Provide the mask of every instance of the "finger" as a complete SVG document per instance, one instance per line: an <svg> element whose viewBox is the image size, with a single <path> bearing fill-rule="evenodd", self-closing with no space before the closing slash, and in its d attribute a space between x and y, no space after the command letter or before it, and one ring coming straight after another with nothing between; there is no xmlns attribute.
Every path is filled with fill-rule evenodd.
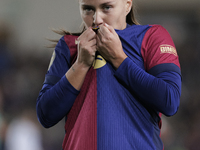
<svg viewBox="0 0 200 150"><path fill-rule="evenodd" d="M94 53L97 51L97 47L98 46L94 45L91 47Z"/></svg>
<svg viewBox="0 0 200 150"><path fill-rule="evenodd" d="M115 33L115 29L111 26L106 23L104 23L103 26L105 26L111 33Z"/></svg>
<svg viewBox="0 0 200 150"><path fill-rule="evenodd" d="M97 47L98 46L94 45L92 47L91 45L92 52L91 50L91 55L94 56L96 55Z"/></svg>
<svg viewBox="0 0 200 150"><path fill-rule="evenodd" d="M115 34L116 33L114 28L106 23L105 23L101 25L100 24L100 28L99 32L105 35L105 34L114 33Z"/></svg>
<svg viewBox="0 0 200 150"><path fill-rule="evenodd" d="M103 33L99 31L98 30L97 38L96 36L97 41L97 45L100 43L98 42L103 42L101 40L103 37Z"/></svg>
<svg viewBox="0 0 200 150"><path fill-rule="evenodd" d="M108 41L113 38L113 37L117 35L117 34L112 26L110 26L107 24L102 24L100 27L99 31L98 32L97 37L98 35L102 43L106 42L108 39Z"/></svg>
<svg viewBox="0 0 200 150"><path fill-rule="evenodd" d="M80 35L77 40L80 41L80 40L84 40L89 41L95 38L96 38L96 34L92 29L91 27L89 28Z"/></svg>
<svg viewBox="0 0 200 150"><path fill-rule="evenodd" d="M102 27L100 31L97 35L97 38L98 42L97 40L98 46L103 46L101 45L111 41L113 36L111 32L107 29L104 27Z"/></svg>
<svg viewBox="0 0 200 150"><path fill-rule="evenodd" d="M105 36L109 34L110 32L107 27L102 24L102 25L99 26L98 34L102 35L100 36Z"/></svg>
<svg viewBox="0 0 200 150"><path fill-rule="evenodd" d="M95 38L89 41L89 45L94 46L98 45L97 44L97 39Z"/></svg>
<svg viewBox="0 0 200 150"><path fill-rule="evenodd" d="M96 40L96 36L97 36L95 32L95 30L94 32L92 28L91 27L87 33L87 36L89 40L89 41L94 40Z"/></svg>
<svg viewBox="0 0 200 150"><path fill-rule="evenodd" d="M96 43L97 47L101 46L102 40L101 42L102 36L102 34L100 32L97 36L96 41L97 45Z"/></svg>

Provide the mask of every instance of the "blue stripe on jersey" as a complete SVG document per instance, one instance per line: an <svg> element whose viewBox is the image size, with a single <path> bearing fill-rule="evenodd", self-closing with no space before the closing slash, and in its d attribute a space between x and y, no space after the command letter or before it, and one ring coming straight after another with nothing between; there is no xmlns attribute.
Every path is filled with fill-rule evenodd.
<svg viewBox="0 0 200 150"><path fill-rule="evenodd" d="M97 69L97 150L132 150L136 149L139 150L147 149L151 150L155 150L154 140L153 138L156 134L158 137L160 133L154 132L154 126L158 126L156 121L155 123L150 114L142 104L136 99L137 97L132 93L122 84L118 80L114 75L115 70L112 68L111 64L107 63L103 68ZM162 148L162 144L160 141L159 143Z"/></svg>
<svg viewBox="0 0 200 150"><path fill-rule="evenodd" d="M163 72L173 71L179 73L177 74L181 75L181 72L179 67L173 63L163 63L165 64L160 64L155 66L149 70L149 73L155 76Z"/></svg>

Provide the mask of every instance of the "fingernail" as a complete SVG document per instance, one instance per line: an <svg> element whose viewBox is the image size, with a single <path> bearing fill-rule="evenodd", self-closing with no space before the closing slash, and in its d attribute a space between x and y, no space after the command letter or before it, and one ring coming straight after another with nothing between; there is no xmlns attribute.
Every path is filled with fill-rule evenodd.
<svg viewBox="0 0 200 150"><path fill-rule="evenodd" d="M108 24L106 23L103 24L107 27L108 27Z"/></svg>

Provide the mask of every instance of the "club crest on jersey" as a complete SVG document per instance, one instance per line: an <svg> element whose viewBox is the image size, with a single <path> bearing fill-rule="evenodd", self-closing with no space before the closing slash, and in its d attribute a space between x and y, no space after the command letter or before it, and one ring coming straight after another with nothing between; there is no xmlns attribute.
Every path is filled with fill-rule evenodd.
<svg viewBox="0 0 200 150"><path fill-rule="evenodd" d="M165 44L161 45L160 44L160 48L161 54L165 53L169 53L174 55L177 56L177 51L176 50L173 46Z"/></svg>
<svg viewBox="0 0 200 150"><path fill-rule="evenodd" d="M106 63L105 59L100 55L97 55L97 56L93 64L94 69L98 69L104 66Z"/></svg>

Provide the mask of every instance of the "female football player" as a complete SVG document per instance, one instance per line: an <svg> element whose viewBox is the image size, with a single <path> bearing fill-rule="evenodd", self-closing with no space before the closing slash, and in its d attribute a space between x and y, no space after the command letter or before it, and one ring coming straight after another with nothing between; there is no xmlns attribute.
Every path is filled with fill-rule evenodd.
<svg viewBox="0 0 200 150"><path fill-rule="evenodd" d="M56 125L61 119L66 118L65 127L65 137L63 141L63 150L163 150L163 145L160 137L161 119L161 114L168 116L174 115L178 110L181 91L181 77L180 66L175 46L168 32L161 25L139 25L135 19L133 4L132 0L79 0L80 14L84 24L83 32L79 34L74 34L66 33L58 42L45 78L44 84L37 100L37 113L40 123L46 128Z"/></svg>

